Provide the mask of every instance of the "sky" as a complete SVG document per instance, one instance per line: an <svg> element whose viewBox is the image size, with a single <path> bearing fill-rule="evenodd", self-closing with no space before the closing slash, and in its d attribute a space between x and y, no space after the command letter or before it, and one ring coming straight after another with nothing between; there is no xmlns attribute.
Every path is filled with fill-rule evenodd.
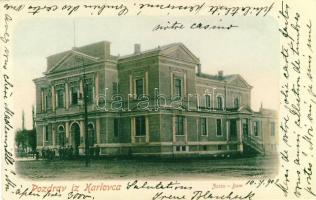
<svg viewBox="0 0 316 200"><path fill-rule="evenodd" d="M151 49L158 46L175 42L182 42L195 55L200 59L202 72L216 75L219 70L224 70L224 75L233 74L240 74L252 87L251 105L253 110L258 110L262 101L263 107L278 110L279 106L279 37L277 24L271 17L245 17L223 18L194 16L186 17L152 17L148 16L128 17L123 17L77 18L36 18L20 20L15 27L13 37L13 80L15 91L15 127L20 128L22 124L22 110L25 110L25 118L26 128L32 128L32 105L35 105L35 86L32 80L42 76L46 68L46 57L53 54L68 50L75 46L81 46L100 41L111 41L111 55L124 55L132 53L135 43L141 44L141 50ZM233 24L239 27L228 30L191 30L187 28L192 24L200 21L204 24L228 25ZM177 21L182 23L186 26L185 30L151 31L156 24L165 24L169 21L173 22ZM76 25L74 30L74 20Z"/></svg>

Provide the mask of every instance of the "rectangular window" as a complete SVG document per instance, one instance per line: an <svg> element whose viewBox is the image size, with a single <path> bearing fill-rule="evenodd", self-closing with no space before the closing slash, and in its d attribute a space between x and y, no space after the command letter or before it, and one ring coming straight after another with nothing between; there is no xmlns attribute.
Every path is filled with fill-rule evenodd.
<svg viewBox="0 0 316 200"><path fill-rule="evenodd" d="M206 108L210 108L211 106L211 104L210 95L205 95L205 106Z"/></svg>
<svg viewBox="0 0 316 200"><path fill-rule="evenodd" d="M135 125L136 130L135 133L136 131L136 136L145 136L146 134L146 130L145 117L143 116L139 116L141 117L137 117L135 118L136 126Z"/></svg>
<svg viewBox="0 0 316 200"><path fill-rule="evenodd" d="M116 119L115 117L114 122L114 136L117 137L118 137L119 133L119 119Z"/></svg>
<svg viewBox="0 0 316 200"><path fill-rule="evenodd" d="M87 93L86 95L87 99L87 103L90 104L93 102L93 85L90 79L88 83L87 81L86 88L86 93Z"/></svg>
<svg viewBox="0 0 316 200"><path fill-rule="evenodd" d="M176 79L174 80L175 82L175 96L181 96L182 94L182 83L181 79Z"/></svg>
<svg viewBox="0 0 316 200"><path fill-rule="evenodd" d="M49 131L48 126L46 126L45 129L45 141L48 142L49 134L48 129Z"/></svg>
<svg viewBox="0 0 316 200"><path fill-rule="evenodd" d="M237 109L241 106L240 105L239 99L237 96L234 100L234 108Z"/></svg>
<svg viewBox="0 0 316 200"><path fill-rule="evenodd" d="M186 146L176 146L176 151L179 152L185 152L186 150Z"/></svg>
<svg viewBox="0 0 316 200"><path fill-rule="evenodd" d="M71 90L71 104L73 105L77 105L78 103L78 89L74 87L72 87Z"/></svg>
<svg viewBox="0 0 316 200"><path fill-rule="evenodd" d="M275 123L273 122L269 123L272 125L270 125L271 127L271 136L275 136Z"/></svg>
<svg viewBox="0 0 316 200"><path fill-rule="evenodd" d="M220 96L218 96L217 99L217 107L219 110L223 110L223 98Z"/></svg>
<svg viewBox="0 0 316 200"><path fill-rule="evenodd" d="M118 93L118 83L117 82L113 82L112 85L112 89L113 95L119 94Z"/></svg>
<svg viewBox="0 0 316 200"><path fill-rule="evenodd" d="M143 79L138 79L135 81L136 89L135 87L136 91L136 94L137 98L141 96L141 94L142 96L144 92L143 91Z"/></svg>
<svg viewBox="0 0 316 200"><path fill-rule="evenodd" d="M61 88L60 90L57 90L57 108L63 108L64 106L64 92Z"/></svg>
<svg viewBox="0 0 316 200"><path fill-rule="evenodd" d="M205 118L200 118L200 125L201 131L201 135L205 135L203 136L207 135L207 119Z"/></svg>
<svg viewBox="0 0 316 200"><path fill-rule="evenodd" d="M218 136L222 136L222 120L221 119L217 119L216 122L216 127L217 127L216 131L216 135Z"/></svg>
<svg viewBox="0 0 316 200"><path fill-rule="evenodd" d="M218 150L222 150L222 145L218 145Z"/></svg>
<svg viewBox="0 0 316 200"><path fill-rule="evenodd" d="M186 146L181 146L181 150L184 151L186 151Z"/></svg>
<svg viewBox="0 0 316 200"><path fill-rule="evenodd" d="M258 136L259 135L258 132L259 122L257 121L255 121L253 125L253 128L254 136Z"/></svg>
<svg viewBox="0 0 316 200"><path fill-rule="evenodd" d="M44 102L45 106L45 110L48 110L49 108L49 104L48 100L49 102L48 97L46 94L45 99L45 104Z"/></svg>
<svg viewBox="0 0 316 200"><path fill-rule="evenodd" d="M176 151L180 151L181 150L180 146L176 146Z"/></svg>
<svg viewBox="0 0 316 200"><path fill-rule="evenodd" d="M176 127L176 135L184 135L184 127L183 129L184 123L184 117L182 116L176 116L176 123L175 121L176 125L175 123Z"/></svg>

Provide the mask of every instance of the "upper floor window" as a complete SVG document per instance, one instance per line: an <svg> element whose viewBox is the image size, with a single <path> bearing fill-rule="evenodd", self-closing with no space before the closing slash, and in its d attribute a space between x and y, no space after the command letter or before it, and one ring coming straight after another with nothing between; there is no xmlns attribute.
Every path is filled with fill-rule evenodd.
<svg viewBox="0 0 316 200"><path fill-rule="evenodd" d="M45 110L49 110L51 107L52 102L51 101L51 95L49 92L46 96L45 94Z"/></svg>
<svg viewBox="0 0 316 200"><path fill-rule="evenodd" d="M75 87L71 87L71 104L73 105L77 105L78 103L78 99L79 93L77 88Z"/></svg>
<svg viewBox="0 0 316 200"><path fill-rule="evenodd" d="M142 136L146 135L146 127L145 116L138 116L140 117L136 117L135 119L136 127L135 125L136 130L135 133L136 131L136 136Z"/></svg>
<svg viewBox="0 0 316 200"><path fill-rule="evenodd" d="M48 95L45 95L44 106L45 104L45 110L48 110L49 106L48 100L49 102L48 97Z"/></svg>
<svg viewBox="0 0 316 200"><path fill-rule="evenodd" d="M182 83L181 79L177 78L174 80L175 95L176 96L181 96L182 94Z"/></svg>
<svg viewBox="0 0 316 200"><path fill-rule="evenodd" d="M112 92L114 95L118 94L118 83L117 82L113 82L112 85Z"/></svg>
<svg viewBox="0 0 316 200"><path fill-rule="evenodd" d="M222 96L218 96L217 99L217 108L221 110L223 110L223 97Z"/></svg>
<svg viewBox="0 0 316 200"><path fill-rule="evenodd" d="M217 119L216 122L216 135L218 136L222 136L222 120L221 119Z"/></svg>
<svg viewBox="0 0 316 200"><path fill-rule="evenodd" d="M271 128L271 136L275 136L275 122L271 122L270 124Z"/></svg>
<svg viewBox="0 0 316 200"><path fill-rule="evenodd" d="M175 123L175 127L176 135L184 135L184 117L182 116L176 116Z"/></svg>
<svg viewBox="0 0 316 200"><path fill-rule="evenodd" d="M258 136L259 134L258 127L259 129L259 122L258 121L254 121L253 128L254 136Z"/></svg>
<svg viewBox="0 0 316 200"><path fill-rule="evenodd" d="M137 98L144 94L144 85L143 81L144 83L143 79L136 79L135 82L135 86L136 94Z"/></svg>
<svg viewBox="0 0 316 200"><path fill-rule="evenodd" d="M205 136L206 134L207 136L207 119L205 118L200 118L200 121L201 135Z"/></svg>
<svg viewBox="0 0 316 200"><path fill-rule="evenodd" d="M94 91L93 84L90 82L89 81L86 85L87 88L86 89L87 94L86 95L87 99L87 103L91 104L93 101L93 89Z"/></svg>
<svg viewBox="0 0 316 200"><path fill-rule="evenodd" d="M56 100L57 98L56 106L57 104L57 108L63 108L64 106L64 91L61 89L57 90L57 94L56 92L57 97Z"/></svg>
<svg viewBox="0 0 316 200"><path fill-rule="evenodd" d="M211 102L210 95L205 95L205 106L206 108L210 108L211 106Z"/></svg>
<svg viewBox="0 0 316 200"><path fill-rule="evenodd" d="M236 97L234 100L234 108L239 108L240 106L239 98Z"/></svg>

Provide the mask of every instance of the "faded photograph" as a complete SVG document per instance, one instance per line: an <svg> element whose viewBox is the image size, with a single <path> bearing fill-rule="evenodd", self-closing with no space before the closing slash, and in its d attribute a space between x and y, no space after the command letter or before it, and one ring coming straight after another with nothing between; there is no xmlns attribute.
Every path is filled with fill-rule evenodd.
<svg viewBox="0 0 316 200"><path fill-rule="evenodd" d="M257 177L274 177L278 172L278 159L276 155L278 146L279 68L277 23L271 18L248 18L243 21L237 17L233 19L210 17L178 17L172 22L172 17L124 18L109 18L45 19L22 20L14 33L14 54L16 86L16 102L18 114L15 142L15 151L17 158L17 174L23 178L40 180L125 179L133 178L162 179L173 177L185 179L195 178L202 179L227 179Z"/></svg>

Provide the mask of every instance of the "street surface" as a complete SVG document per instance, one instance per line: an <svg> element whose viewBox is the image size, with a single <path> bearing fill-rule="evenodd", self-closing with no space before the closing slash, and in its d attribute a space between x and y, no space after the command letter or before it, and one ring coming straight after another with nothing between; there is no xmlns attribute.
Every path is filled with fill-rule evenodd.
<svg viewBox="0 0 316 200"><path fill-rule="evenodd" d="M125 179L158 179L162 180L171 178L171 177L184 180L191 179L247 179L251 177L260 177L265 176L272 177L278 173L278 162L277 158L271 157L260 157L236 158L204 159L185 159L175 160L145 159L135 159L104 158L97 160L92 160L89 167L85 167L85 160L60 160L57 158L54 160L41 160L25 159L16 161L17 170L17 174L23 178L37 180L77 180L88 179L92 180Z"/></svg>

